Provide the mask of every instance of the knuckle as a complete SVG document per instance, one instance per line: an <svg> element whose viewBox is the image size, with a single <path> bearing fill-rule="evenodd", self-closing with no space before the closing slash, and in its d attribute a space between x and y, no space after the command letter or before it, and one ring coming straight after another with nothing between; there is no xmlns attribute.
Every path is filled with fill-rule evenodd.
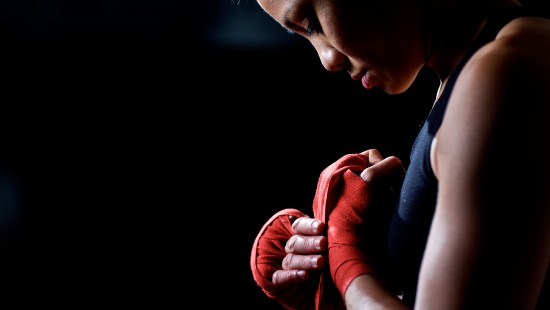
<svg viewBox="0 0 550 310"><path fill-rule="evenodd" d="M313 218L305 217L301 217L297 219L296 219L294 223L293 224L293 228L295 227L299 229L304 229L302 228L307 227L310 225L311 221L316 220Z"/></svg>
<svg viewBox="0 0 550 310"><path fill-rule="evenodd" d="M300 229L301 224L304 220L304 218L300 217L302 218L297 218L292 224L292 228L294 232L298 232Z"/></svg>
<svg viewBox="0 0 550 310"><path fill-rule="evenodd" d="M299 240L299 236L295 235L292 235L288 240L285 246L285 250L287 253L291 253L295 251Z"/></svg>
<svg viewBox="0 0 550 310"><path fill-rule="evenodd" d="M283 258L282 265L283 270L290 270L291 268L292 259L294 255L292 254L288 254Z"/></svg>

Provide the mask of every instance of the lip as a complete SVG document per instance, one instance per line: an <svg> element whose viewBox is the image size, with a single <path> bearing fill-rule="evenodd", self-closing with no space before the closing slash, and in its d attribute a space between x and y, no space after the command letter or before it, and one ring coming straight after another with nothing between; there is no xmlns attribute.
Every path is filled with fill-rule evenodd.
<svg viewBox="0 0 550 310"><path fill-rule="evenodd" d="M370 70L365 70L358 73L360 74L351 75L351 71L350 74L352 79L355 80L359 81L360 80L363 87L367 89L371 89L375 87L374 82L374 80L371 74L370 75Z"/></svg>
<svg viewBox="0 0 550 310"><path fill-rule="evenodd" d="M366 89L371 89L374 87L373 80L372 76L370 75L368 71L362 76L361 80L362 86Z"/></svg>

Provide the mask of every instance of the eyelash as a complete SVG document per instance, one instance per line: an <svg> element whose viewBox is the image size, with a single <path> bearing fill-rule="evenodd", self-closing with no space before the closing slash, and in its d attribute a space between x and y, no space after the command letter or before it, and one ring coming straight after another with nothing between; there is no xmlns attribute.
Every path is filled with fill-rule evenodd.
<svg viewBox="0 0 550 310"><path fill-rule="evenodd" d="M321 29L321 27L317 20L312 20L314 21L310 21L308 24L306 31L308 35L311 35L315 33L319 33Z"/></svg>

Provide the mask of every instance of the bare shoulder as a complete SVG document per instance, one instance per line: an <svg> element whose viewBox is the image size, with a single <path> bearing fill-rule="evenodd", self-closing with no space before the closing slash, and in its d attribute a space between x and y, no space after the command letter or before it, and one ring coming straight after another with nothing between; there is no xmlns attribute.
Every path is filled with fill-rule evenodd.
<svg viewBox="0 0 550 310"><path fill-rule="evenodd" d="M529 77L530 84L517 84L517 86L528 87L544 86L548 82L547 78L550 67L550 20L538 17L522 17L513 20L501 29L494 40L475 53L463 70L462 81L471 78L485 77L484 80L490 79L499 84L502 83L523 81L525 77Z"/></svg>
<svg viewBox="0 0 550 310"><path fill-rule="evenodd" d="M496 39L479 50L468 62L458 77L451 94L443 121L437 135L437 144L433 145L432 159L439 183L437 206L421 271L418 301L421 305L446 295L434 292L433 287L445 288L451 297L447 298L463 305L491 305L486 308L533 308L550 263L550 146L550 25L548 21L532 18L520 18L505 26ZM497 261L508 267L505 273L493 264ZM510 251L510 244L517 246L517 251ZM507 297L494 299L495 295Z"/></svg>
<svg viewBox="0 0 550 310"><path fill-rule="evenodd" d="M437 144L433 153L433 162L445 202L454 201L456 196L480 203L480 197L503 209L520 205L524 208L530 208L550 225L550 214L542 215L543 210L550 210L550 160L550 74L550 21L538 18L519 18L505 26L495 39L480 49L467 63L455 83L442 124L437 135ZM529 205L524 202L528 196L531 200ZM463 201L455 206L464 205Z"/></svg>
<svg viewBox="0 0 550 310"><path fill-rule="evenodd" d="M445 162L442 157L449 156L447 163L451 163L460 158L469 158L469 172L477 174L482 173L490 160L491 164L498 159L502 165L506 159L499 157L501 152L522 149L533 153L529 155L542 160L550 157L550 141L548 137L550 130L550 20L533 17L522 17L511 22L502 29L494 40L479 50L469 61L460 74L454 87L443 123L437 136L438 146L435 153L437 169ZM538 166L540 173L550 173L550 165Z"/></svg>
<svg viewBox="0 0 550 310"><path fill-rule="evenodd" d="M506 25L498 34L495 40L482 49L478 56L482 61L485 56L493 57L497 60L507 60L511 62L515 61L519 64L525 65L524 69L531 70L536 74L546 75L550 61L549 53L550 51L550 19L538 17L523 17L515 19Z"/></svg>

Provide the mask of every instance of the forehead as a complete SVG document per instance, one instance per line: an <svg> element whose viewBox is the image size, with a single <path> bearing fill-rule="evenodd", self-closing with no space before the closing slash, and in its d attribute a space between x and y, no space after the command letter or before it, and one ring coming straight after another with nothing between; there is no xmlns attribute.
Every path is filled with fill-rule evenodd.
<svg viewBox="0 0 550 310"><path fill-rule="evenodd" d="M273 18L282 24L283 24L286 17L296 8L298 3L301 0L257 0L257 2L263 9L268 14Z"/></svg>

